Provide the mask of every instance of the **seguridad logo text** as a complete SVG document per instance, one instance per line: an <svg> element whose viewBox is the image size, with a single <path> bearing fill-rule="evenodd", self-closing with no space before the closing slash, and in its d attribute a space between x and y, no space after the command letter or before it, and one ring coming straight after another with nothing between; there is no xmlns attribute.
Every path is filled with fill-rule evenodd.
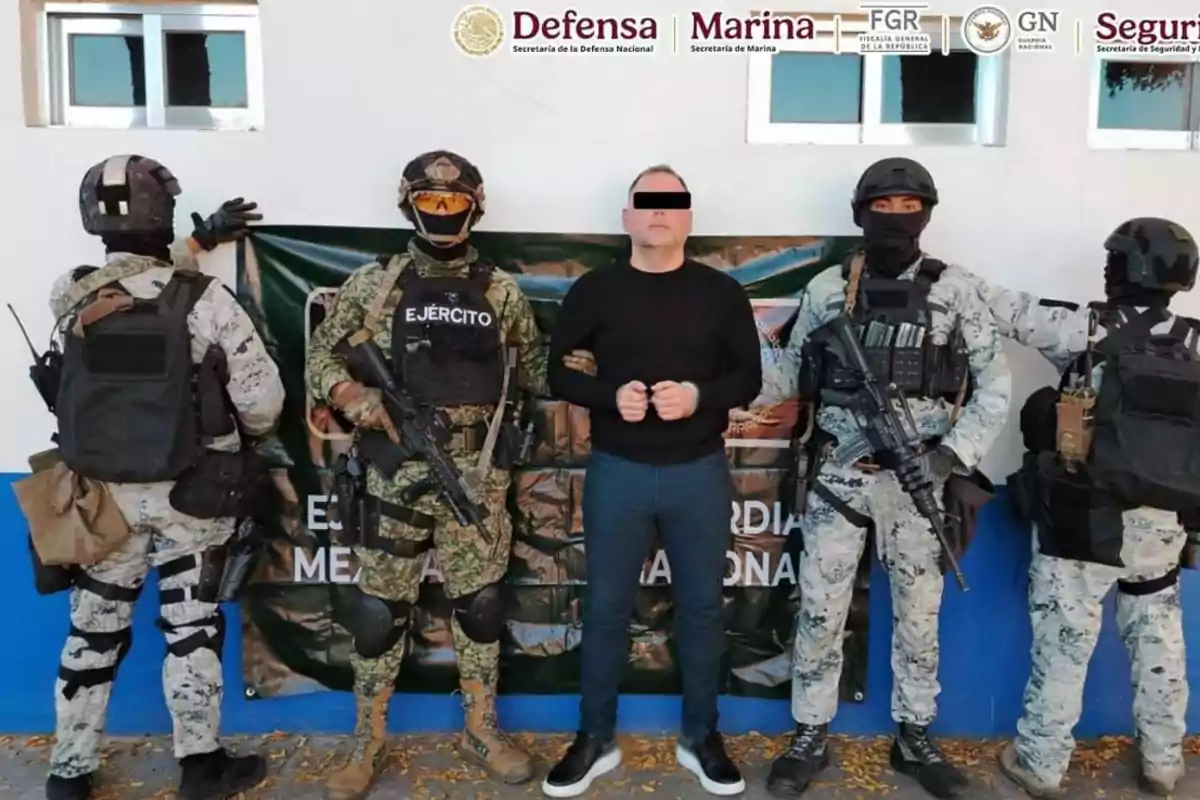
<svg viewBox="0 0 1200 800"><path fill-rule="evenodd" d="M1102 12L1096 17L1096 53L1173 54L1194 54L1200 51L1200 15L1195 19L1125 18L1114 12Z"/></svg>

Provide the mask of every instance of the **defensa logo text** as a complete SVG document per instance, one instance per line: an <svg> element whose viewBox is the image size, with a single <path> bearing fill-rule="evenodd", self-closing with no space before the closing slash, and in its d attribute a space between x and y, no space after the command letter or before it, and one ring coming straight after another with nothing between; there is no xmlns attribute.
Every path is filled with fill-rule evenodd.
<svg viewBox="0 0 1200 800"><path fill-rule="evenodd" d="M543 16L531 11L513 11L513 40L510 47L513 53L528 54L652 54L656 52L659 33L658 22L652 17L606 17L582 16L573 9L568 9L560 16Z"/></svg>
<svg viewBox="0 0 1200 800"><path fill-rule="evenodd" d="M493 323L493 317L489 312L455 306L428 305L417 308L405 308L405 323L448 323L467 326L490 327Z"/></svg>
<svg viewBox="0 0 1200 800"><path fill-rule="evenodd" d="M745 16L716 12L706 12L693 11L690 15L690 39L686 50L695 53L752 53L757 52L774 53L777 49L774 41L789 41L812 40L815 35L815 24L812 18L803 15L775 14L765 11L755 15Z"/></svg>
<svg viewBox="0 0 1200 800"><path fill-rule="evenodd" d="M1195 54L1200 52L1200 14L1195 19L1133 18L1124 17L1114 12L1103 12L1097 15L1096 32L1096 52L1108 54L1117 53L1169 55L1174 54Z"/></svg>

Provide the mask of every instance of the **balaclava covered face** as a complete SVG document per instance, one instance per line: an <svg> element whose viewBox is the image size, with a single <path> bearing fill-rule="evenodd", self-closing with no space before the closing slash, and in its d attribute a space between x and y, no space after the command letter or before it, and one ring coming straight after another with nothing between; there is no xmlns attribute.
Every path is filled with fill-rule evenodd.
<svg viewBox="0 0 1200 800"><path fill-rule="evenodd" d="M1128 277L1128 261L1126 253L1108 250L1104 274L1106 298L1110 304L1129 307L1167 307L1174 295L1174 291L1143 287L1131 282Z"/></svg>
<svg viewBox="0 0 1200 800"><path fill-rule="evenodd" d="M903 213L894 213L875 211L866 206L859 215L866 243L866 260L868 268L887 277L897 277L916 261L921 253L918 239L931 218L928 206L917 212Z"/></svg>
<svg viewBox="0 0 1200 800"><path fill-rule="evenodd" d="M131 234L107 234L102 237L107 253L127 253L154 258L167 263L171 263L171 256L170 249L175 237L172 229L153 233Z"/></svg>

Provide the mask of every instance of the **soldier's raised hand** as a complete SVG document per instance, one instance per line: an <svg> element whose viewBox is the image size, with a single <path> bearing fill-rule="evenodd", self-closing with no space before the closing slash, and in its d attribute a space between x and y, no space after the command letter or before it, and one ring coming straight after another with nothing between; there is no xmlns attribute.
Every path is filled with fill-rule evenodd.
<svg viewBox="0 0 1200 800"><path fill-rule="evenodd" d="M248 202L243 198L239 197L225 202L218 210L205 219L195 212L191 216L195 228L191 236L205 251L212 251L220 244L244 239L249 233L249 223L263 220L263 215L255 212L258 203Z"/></svg>

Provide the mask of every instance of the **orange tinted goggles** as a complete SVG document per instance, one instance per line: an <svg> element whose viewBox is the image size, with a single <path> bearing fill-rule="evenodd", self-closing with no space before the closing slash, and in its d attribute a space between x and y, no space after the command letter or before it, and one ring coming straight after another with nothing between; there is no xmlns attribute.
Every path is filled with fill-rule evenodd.
<svg viewBox="0 0 1200 800"><path fill-rule="evenodd" d="M474 203L473 199L468 195L457 192L439 191L421 191L413 194L411 201L414 208L419 212L432 215L452 215L464 213L472 208Z"/></svg>

